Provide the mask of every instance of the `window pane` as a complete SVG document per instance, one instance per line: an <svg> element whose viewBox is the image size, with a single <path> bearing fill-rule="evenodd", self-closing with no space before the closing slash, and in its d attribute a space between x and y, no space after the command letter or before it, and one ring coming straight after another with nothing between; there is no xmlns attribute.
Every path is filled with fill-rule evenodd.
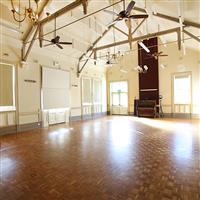
<svg viewBox="0 0 200 200"><path fill-rule="evenodd" d="M99 80L94 80L93 83L94 84L93 89L94 90L93 93L94 94L93 96L94 100L93 98L95 104L96 103L101 103L101 81Z"/></svg>
<svg viewBox="0 0 200 200"><path fill-rule="evenodd" d="M128 92L128 89L127 82L121 82L120 84L120 88L121 92Z"/></svg>
<svg viewBox="0 0 200 200"><path fill-rule="evenodd" d="M119 82L113 82L110 84L110 88L111 92L128 92L128 86L126 81L123 81Z"/></svg>
<svg viewBox="0 0 200 200"><path fill-rule="evenodd" d="M175 77L174 80L174 104L190 104L191 102L190 103L191 95L191 86L190 84L191 80L190 76L182 76L178 77Z"/></svg>
<svg viewBox="0 0 200 200"><path fill-rule="evenodd" d="M89 79L83 78L83 82L82 80L83 86L83 103L91 103L91 80Z"/></svg>
<svg viewBox="0 0 200 200"><path fill-rule="evenodd" d="M113 106L119 106L119 94L117 93L112 93L112 102Z"/></svg>
<svg viewBox="0 0 200 200"><path fill-rule="evenodd" d="M0 106L14 106L14 102L13 87L14 80L13 71L13 66L4 64L0 64Z"/></svg>
<svg viewBox="0 0 200 200"><path fill-rule="evenodd" d="M120 105L126 107L127 107L128 101L128 97L127 93L120 93Z"/></svg>
<svg viewBox="0 0 200 200"><path fill-rule="evenodd" d="M118 91L120 88L120 82L114 82L112 83L111 84L111 92L118 92Z"/></svg>

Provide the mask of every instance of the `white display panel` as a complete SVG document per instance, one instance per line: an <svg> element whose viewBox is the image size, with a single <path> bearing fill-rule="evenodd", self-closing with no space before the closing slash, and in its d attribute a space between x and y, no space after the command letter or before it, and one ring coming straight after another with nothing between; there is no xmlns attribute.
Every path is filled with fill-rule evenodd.
<svg viewBox="0 0 200 200"><path fill-rule="evenodd" d="M68 108L70 103L69 98L70 98L69 93L69 81L70 83L69 76L69 72L67 71L49 68L43 67L42 70L42 82L43 102L43 109L45 110L49 109L64 108Z"/></svg>

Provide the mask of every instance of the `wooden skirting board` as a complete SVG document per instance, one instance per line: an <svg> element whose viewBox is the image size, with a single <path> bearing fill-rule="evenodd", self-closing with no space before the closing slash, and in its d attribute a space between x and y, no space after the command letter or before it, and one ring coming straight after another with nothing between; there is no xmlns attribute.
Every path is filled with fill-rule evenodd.
<svg viewBox="0 0 200 200"><path fill-rule="evenodd" d="M37 123L22 124L24 125L15 126L17 125L5 127L0 127L0 136L4 135L11 134L19 132L30 131L34 129L41 128L41 126L42 122L35 122ZM189 119L200 119L200 115L198 114L180 113L164 113L164 116L161 118L172 118ZM104 116L109 115L110 115L109 111L107 112L99 113L91 115L78 116L74 116L70 117L70 121L80 121L84 120L93 119ZM134 116L134 114L133 112L129 112L128 116Z"/></svg>
<svg viewBox="0 0 200 200"><path fill-rule="evenodd" d="M14 125L15 126L0 127L0 136L8 134L13 134L19 132L30 131L34 129L41 128L42 126L42 122L34 122L36 123L31 123L19 125L18 126ZM80 121L84 120L93 119L104 116L108 115L107 114L107 112L103 112L105 113L97 113L90 115L76 116L70 117L70 121Z"/></svg>
<svg viewBox="0 0 200 200"><path fill-rule="evenodd" d="M41 124L43 123L40 122L37 122L33 123L23 124L16 126L18 125L4 127L0 128L0 136L2 135L11 134L19 132L29 131L37 128L41 128Z"/></svg>

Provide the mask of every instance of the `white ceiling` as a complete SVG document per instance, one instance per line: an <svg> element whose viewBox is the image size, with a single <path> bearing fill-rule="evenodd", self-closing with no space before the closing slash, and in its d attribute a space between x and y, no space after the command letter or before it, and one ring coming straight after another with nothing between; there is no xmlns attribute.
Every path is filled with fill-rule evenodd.
<svg viewBox="0 0 200 200"><path fill-rule="evenodd" d="M63 50L51 46L43 48L42 51L48 51L46 52L54 51L58 53L62 51L62 55L70 56L73 64L74 60L79 58L95 40L97 38L105 31L108 24L113 20L114 17L102 11L97 14L80 21L58 31L56 35L60 35L62 41L73 41L73 46L65 46ZM150 16L133 36L134 37L168 29L170 28L179 27L178 23L173 22L153 16L152 13L154 11L175 17L179 16L178 11L180 10L182 18L195 22L200 23L200 14L199 10L200 6L200 1L182 0L153 0L149 1L141 0L135 0L136 2L135 6L146 9ZM1 34L8 38L15 38L22 41L23 35L21 32L27 33L26 32L32 24L27 20L19 27L12 17L10 0L5 0L0 3L1 12L0 16L1 20ZM57 27L65 25L79 18L84 16L82 7L81 6L62 16L57 18ZM111 29L108 33L96 46L97 47L117 41L126 40L126 36L116 30ZM89 0L88 10L88 14L105 7L117 1L118 0ZM53 13L74 1L69 0L65 1L61 0L51 0L46 7L44 13L48 12ZM176 34L164 35L160 38L162 42L177 41ZM199 43L193 39L190 39L191 42L187 42L187 47L190 48L200 49ZM44 33L54 30L54 20L45 25L44 29ZM186 29L197 36L200 36L200 29L190 27ZM108 9L116 12L120 12L123 8L122 3ZM129 44L126 45L115 47L115 51L124 51L129 50ZM124 22L117 22L116 26L125 32L128 31ZM141 20L132 20L133 30ZM45 36L47 40L53 38L53 33ZM37 40L34 45L34 48L40 48ZM22 1L23 6L27 5L28 2ZM127 6L130 0L126 0ZM138 13L134 9L132 13ZM110 51L107 49L103 51L105 52ZM186 34L184 38L189 38ZM46 17L45 13L42 18ZM109 50L113 51L113 47Z"/></svg>

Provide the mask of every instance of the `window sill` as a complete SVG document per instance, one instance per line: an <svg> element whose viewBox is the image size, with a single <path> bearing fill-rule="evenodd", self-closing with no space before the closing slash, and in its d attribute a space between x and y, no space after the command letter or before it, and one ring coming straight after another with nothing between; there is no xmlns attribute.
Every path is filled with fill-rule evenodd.
<svg viewBox="0 0 200 200"><path fill-rule="evenodd" d="M16 111L16 108L13 106L0 106L0 112L12 112Z"/></svg>

